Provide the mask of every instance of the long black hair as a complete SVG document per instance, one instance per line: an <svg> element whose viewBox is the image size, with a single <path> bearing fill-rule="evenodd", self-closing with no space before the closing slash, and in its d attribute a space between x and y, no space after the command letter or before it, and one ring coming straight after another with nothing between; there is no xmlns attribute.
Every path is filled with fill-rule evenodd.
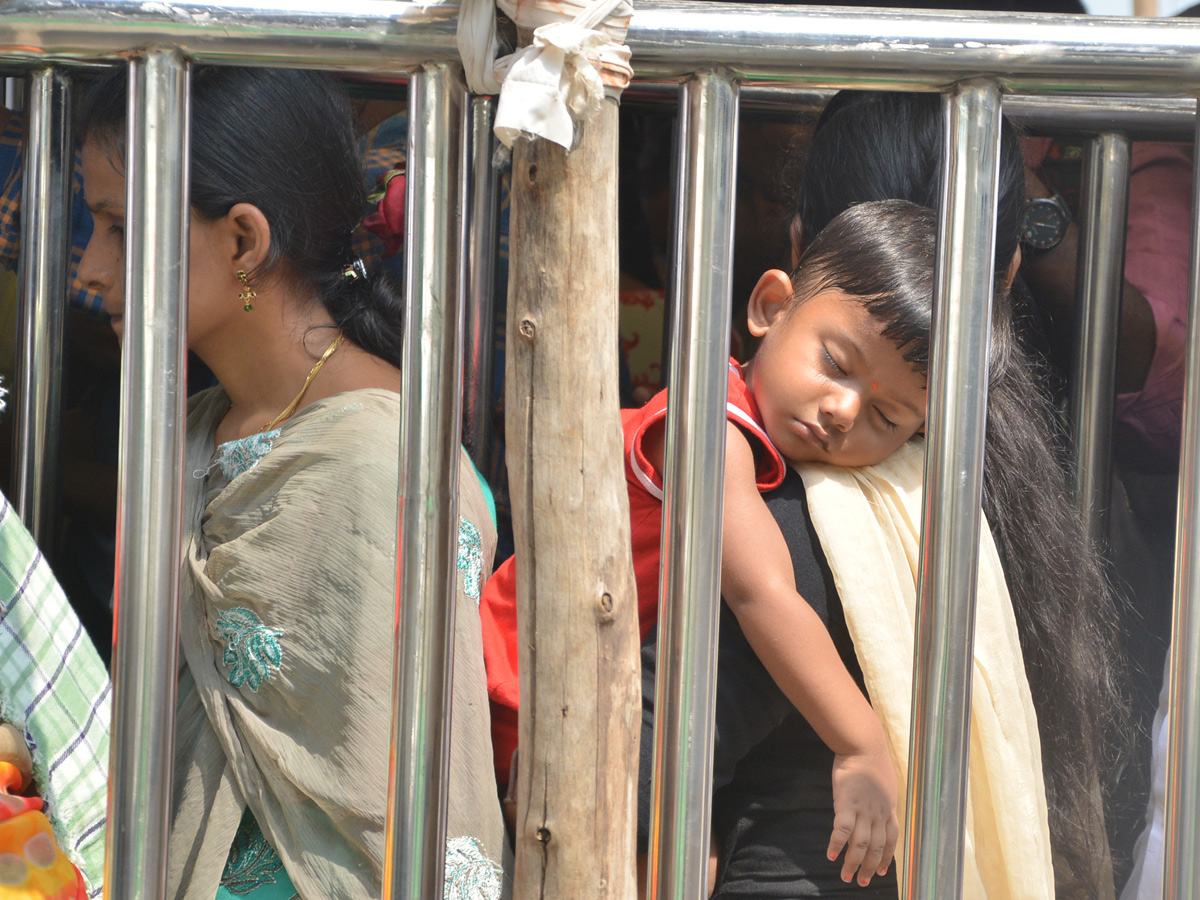
<svg viewBox="0 0 1200 900"><path fill-rule="evenodd" d="M1017 620L1026 669L1038 717L1059 899L1100 897L1109 857L1103 822L1102 796L1111 790L1117 769L1113 736L1123 733L1127 712L1122 685L1125 663L1117 638L1118 597L1070 499L1062 450L1063 425L1045 386L1050 376L1018 335L1009 294L998 291L994 305L982 504L1002 561ZM913 93L842 92L833 98L818 123L798 193L795 212L808 239L817 234L846 206L870 200L900 198L938 208L944 123L938 95ZM997 273L1005 272L1016 251L1024 206L1024 169L1018 137L1010 125L1003 123L997 230Z"/></svg>
<svg viewBox="0 0 1200 900"><path fill-rule="evenodd" d="M256 205L270 224L270 245L266 261L249 275L254 282L283 270L313 291L349 340L398 368L401 356L404 306L401 288L383 270L371 272L366 279L346 277L345 270L356 260L351 239L365 212L365 188L351 111L345 93L326 75L302 70L202 66L193 71L190 205L196 214L210 220L222 217L238 202ZM123 168L127 89L124 69L117 69L92 87L80 109L77 131L81 138L98 141Z"/></svg>

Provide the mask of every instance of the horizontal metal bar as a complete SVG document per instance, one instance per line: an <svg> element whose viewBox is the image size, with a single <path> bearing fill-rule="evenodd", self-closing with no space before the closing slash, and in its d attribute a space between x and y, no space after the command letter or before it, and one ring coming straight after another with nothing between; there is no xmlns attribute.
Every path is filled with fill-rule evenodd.
<svg viewBox="0 0 1200 900"><path fill-rule="evenodd" d="M1076 93L1115 89L1180 93L1200 80L1200 21L1027 14L986 14L958 12L698 3L687 0L646 1L638 4L627 39L639 77L677 77L708 65L725 65L746 80L775 80L840 87L939 89L972 76L987 76L1010 90Z"/></svg>
<svg viewBox="0 0 1200 900"><path fill-rule="evenodd" d="M1033 134L1092 134L1120 132L1135 140L1167 139L1191 142L1195 133L1196 99L1189 97L1052 96L1007 95L1004 99L1003 108L1004 114Z"/></svg>
<svg viewBox="0 0 1200 900"><path fill-rule="evenodd" d="M627 40L639 78L677 78L717 65L743 80L846 87L941 89L972 75L994 78L1008 90L1061 93L1090 93L1117 90L1181 94L1200 82L1200 22L1190 20L730 4L666 0L644 0L636 10ZM144 3L139 0L11 0L0 9L0 62L19 64L113 59L145 47L178 47L195 60L401 73L420 63L455 60L456 5L381 0L304 0L273 5L264 0L227 2L218 7L195 2Z"/></svg>
<svg viewBox="0 0 1200 900"><path fill-rule="evenodd" d="M1003 113L1033 135L1085 135L1120 132L1135 140L1173 140L1191 142L1194 136L1197 103L1194 97L1151 97L1114 94L1090 96L1009 94L1003 96ZM815 88L809 85L743 82L739 90L740 104L743 111L801 118L816 118L836 91L830 88ZM674 106L678 103L678 89L675 81L648 82L635 80L622 95L623 103L633 102Z"/></svg>
<svg viewBox="0 0 1200 900"><path fill-rule="evenodd" d="M66 63L121 59L137 49L177 47L194 60L364 72L400 73L424 62L458 60L455 38L458 5L437 5L397 0L289 0L276 3L230 0L217 4L195 2L145 3L140 0L11 0L0 9L0 60L46 64L48 60Z"/></svg>

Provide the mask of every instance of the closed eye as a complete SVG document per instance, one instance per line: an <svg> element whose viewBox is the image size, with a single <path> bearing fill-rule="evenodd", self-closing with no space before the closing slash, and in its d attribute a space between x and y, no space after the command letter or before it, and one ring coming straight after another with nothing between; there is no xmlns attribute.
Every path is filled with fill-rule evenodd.
<svg viewBox="0 0 1200 900"><path fill-rule="evenodd" d="M889 430L894 431L898 429L898 424L892 421L877 407L876 411L885 427Z"/></svg>
<svg viewBox="0 0 1200 900"><path fill-rule="evenodd" d="M827 349L823 345L822 352L830 366L836 374L844 376L846 373L844 369L835 361Z"/></svg>

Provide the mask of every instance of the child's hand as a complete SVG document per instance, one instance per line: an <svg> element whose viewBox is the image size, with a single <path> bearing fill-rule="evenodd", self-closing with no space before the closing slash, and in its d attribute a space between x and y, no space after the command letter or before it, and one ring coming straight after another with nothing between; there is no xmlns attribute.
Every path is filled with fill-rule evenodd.
<svg viewBox="0 0 1200 900"><path fill-rule="evenodd" d="M834 826L827 854L831 862L846 848L841 875L843 881L851 882L857 870L858 884L866 887L874 874L884 875L893 858L898 836L898 824L896 814L897 784L894 767L885 747L873 751L856 754L839 754L835 756L832 779L834 808Z"/></svg>

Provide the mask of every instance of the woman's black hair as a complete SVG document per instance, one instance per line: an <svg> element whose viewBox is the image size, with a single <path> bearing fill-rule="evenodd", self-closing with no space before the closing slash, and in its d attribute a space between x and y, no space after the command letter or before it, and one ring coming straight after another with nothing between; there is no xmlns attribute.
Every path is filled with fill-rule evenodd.
<svg viewBox="0 0 1200 900"><path fill-rule="evenodd" d="M1126 736L1127 703L1123 695L1124 657L1117 639L1118 598L1071 502L1061 444L1064 427L1045 386L1050 376L1017 335L1009 294L997 291L990 354L983 507L1000 555L1017 619L1025 665L1038 718L1049 807L1057 893L1060 900L1098 897L1110 863L1102 807L1120 769L1114 736ZM911 93L841 92L832 99L817 126L794 211L810 240L845 208L864 201L900 198L937 209L939 197L944 124L938 95ZM1002 131L996 271L1004 274L1016 250L1024 206L1024 168L1017 134L1005 121Z"/></svg>
<svg viewBox="0 0 1200 900"><path fill-rule="evenodd" d="M190 205L196 214L211 221L225 215L236 203L251 203L261 211L271 227L267 260L250 275L253 282L283 272L312 289L350 341L397 367L401 358L404 304L402 291L384 270L372 271L366 279L346 277L345 270L354 263L353 235L365 212L365 188L351 111L345 93L326 75L302 70L201 66L193 72L190 177ZM112 157L124 163L127 78L120 68L96 83L81 107L77 131L81 138L99 141Z"/></svg>
<svg viewBox="0 0 1200 900"><path fill-rule="evenodd" d="M937 226L935 212L906 200L884 200L857 204L842 211L810 242L791 276L794 304L802 303L824 291L834 289L860 300L873 317L883 325L882 335L891 341L916 370L924 373L928 367L930 326L935 270Z"/></svg>

